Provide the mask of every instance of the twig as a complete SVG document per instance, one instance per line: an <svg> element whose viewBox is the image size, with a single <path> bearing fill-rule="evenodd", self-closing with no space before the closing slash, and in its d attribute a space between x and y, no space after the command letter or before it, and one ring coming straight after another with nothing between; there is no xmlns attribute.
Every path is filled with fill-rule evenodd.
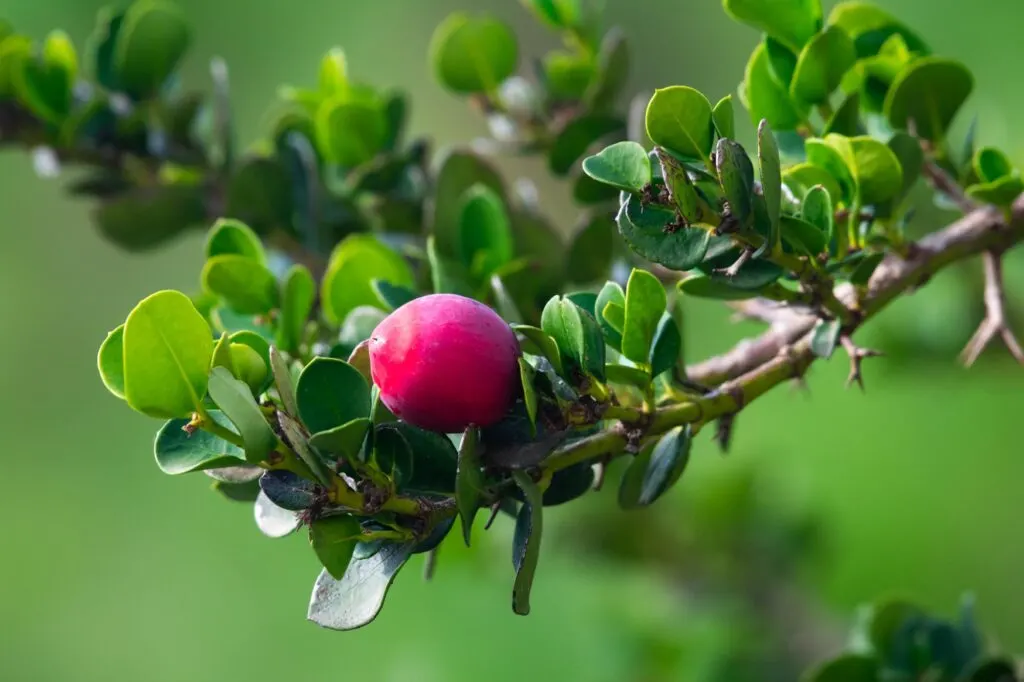
<svg viewBox="0 0 1024 682"><path fill-rule="evenodd" d="M744 248L735 262L726 268L715 269L714 272L721 274L726 277L731 278L735 277L746 263L749 262L753 254L753 250L749 248Z"/></svg>
<svg viewBox="0 0 1024 682"><path fill-rule="evenodd" d="M1016 361L1024 365L1024 351L1007 322L1005 311L1005 294L1003 280L1001 254L991 251L984 253L985 280L984 297L986 316L962 352L961 359L965 366L970 367L995 337L999 335Z"/></svg>
<svg viewBox="0 0 1024 682"><path fill-rule="evenodd" d="M847 389L855 383L863 390L865 389L862 372L862 363L865 358L872 357L876 357L883 354L879 351L860 347L855 344L849 336L843 334L840 341L846 351L850 361L850 372L846 384Z"/></svg>
<svg viewBox="0 0 1024 682"><path fill-rule="evenodd" d="M965 213L970 213L978 208L978 204L968 197L956 180L937 163L930 158L923 166L923 173L934 189L956 204L959 209Z"/></svg>

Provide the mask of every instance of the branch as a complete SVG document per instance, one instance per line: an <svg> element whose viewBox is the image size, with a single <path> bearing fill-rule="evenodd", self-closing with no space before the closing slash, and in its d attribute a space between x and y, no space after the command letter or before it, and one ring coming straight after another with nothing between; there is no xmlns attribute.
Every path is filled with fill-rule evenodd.
<svg viewBox="0 0 1024 682"><path fill-rule="evenodd" d="M708 360L687 370L691 380L711 385L720 384L716 390L702 398L661 408L650 414L637 411L635 422L623 421L610 429L555 450L542 465L547 470L556 471L584 461L617 456L629 445L657 436L674 427L689 423L698 428L724 415L735 414L780 383L803 376L816 357L811 350L811 331L815 323L814 316L795 315L790 319L781 319L760 337L742 342L725 354ZM977 208L956 222L912 244L906 259L894 254L888 255L873 274L860 301L851 287L839 287L836 294L858 312L854 322L844 326L844 345L858 363L869 352L858 348L849 340L855 330L878 313L893 300L918 288L937 272L950 264L984 253L1000 253L1024 239L1024 194L1014 204L1009 219L995 207ZM751 308L765 315L763 304L756 303Z"/></svg>
<svg viewBox="0 0 1024 682"><path fill-rule="evenodd" d="M982 352L998 334L1003 340L1011 354L1019 363L1024 364L1024 352L1014 334L1008 325L1005 312L1005 295L1003 282L1001 254L991 251L984 254L985 278L984 298L986 309L986 316L962 352L961 359L966 366L971 366Z"/></svg>

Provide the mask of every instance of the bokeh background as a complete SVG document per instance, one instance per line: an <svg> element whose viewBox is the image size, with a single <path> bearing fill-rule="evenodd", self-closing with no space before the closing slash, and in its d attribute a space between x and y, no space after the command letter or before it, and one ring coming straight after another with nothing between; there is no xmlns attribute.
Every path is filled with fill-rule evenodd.
<svg viewBox="0 0 1024 682"><path fill-rule="evenodd" d="M157 424L107 396L95 370L95 350L137 301L157 288L193 289L201 267L201 235L192 235L157 253L128 256L101 240L88 221L88 204L66 200L59 181L36 178L25 152L0 153L0 388L0 679L4 682L176 682L355 679L430 681L727 679L737 658L759 679L785 679L779 672L840 645L858 604L886 594L904 594L951 615L964 591L976 594L980 619L1009 651L1024 652L1024 537L1021 524L1023 372L996 349L968 373L954 359L981 315L979 269L971 266L939 277L930 288L895 306L862 337L890 354L867 368L868 393L844 390L845 358L814 367L807 392L780 388L740 416L730 454L722 456L704 432L684 482L649 512L624 514L615 508L614 488L552 511L529 618L511 614L510 522L503 518L468 551L454 533L442 548L434 581L421 579L422 554L400 575L378 620L365 629L345 634L321 630L303 618L318 563L301 535L270 541L257 532L248 506L229 503L208 491L209 478L165 478L154 465L150 445ZM356 78L406 89L413 96L412 129L445 144L485 134L484 122L434 83L425 57L432 28L455 8L494 12L518 28L524 59L554 46L554 39L513 0L302 0L180 0L196 30L184 77L189 86L206 87L209 57L222 55L230 65L240 140L254 140L277 85L314 83L320 57L330 46L343 45ZM1024 7L1019 0L885 0L885 7L921 32L936 51L964 61L978 77L969 113L980 116L979 138L1024 163L1024 89L1022 83ZM607 0L607 20L623 27L634 45L634 89L688 83L717 98L735 89L756 34L729 21L714 0ZM1 0L0 15L33 37L63 27L80 46L92 28L98 0ZM691 305L686 335L695 359L723 349L758 326L734 323L718 305ZM550 181L539 162L504 163L509 177L531 176L553 216L568 230L574 218L565 187ZM946 218L924 202L917 225L924 230ZM1024 303L1024 267L1014 267L1010 295Z"/></svg>

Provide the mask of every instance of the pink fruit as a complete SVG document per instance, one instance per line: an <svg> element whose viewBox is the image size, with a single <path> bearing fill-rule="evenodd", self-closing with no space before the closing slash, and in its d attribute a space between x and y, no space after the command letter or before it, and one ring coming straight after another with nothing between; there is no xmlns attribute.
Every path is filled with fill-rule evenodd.
<svg viewBox="0 0 1024 682"><path fill-rule="evenodd" d="M484 427L495 423L503 417L519 392L518 342L509 325L489 307L472 299L452 294L434 294L418 298L398 308L379 324L371 335L369 347L371 374L385 405L399 418L421 428L444 433L462 432L469 424Z"/></svg>

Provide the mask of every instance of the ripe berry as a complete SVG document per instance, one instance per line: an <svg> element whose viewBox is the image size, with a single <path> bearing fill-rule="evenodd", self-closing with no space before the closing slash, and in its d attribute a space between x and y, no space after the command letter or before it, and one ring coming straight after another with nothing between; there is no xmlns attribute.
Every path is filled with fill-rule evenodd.
<svg viewBox="0 0 1024 682"><path fill-rule="evenodd" d="M399 418L421 428L444 433L460 432L470 425L486 427L500 420L513 402L519 389L518 357L520 352L515 334L504 320L486 305L472 299L452 294L434 294L418 298L398 308L379 324L371 335L369 347L372 379L379 389L381 400Z"/></svg>

